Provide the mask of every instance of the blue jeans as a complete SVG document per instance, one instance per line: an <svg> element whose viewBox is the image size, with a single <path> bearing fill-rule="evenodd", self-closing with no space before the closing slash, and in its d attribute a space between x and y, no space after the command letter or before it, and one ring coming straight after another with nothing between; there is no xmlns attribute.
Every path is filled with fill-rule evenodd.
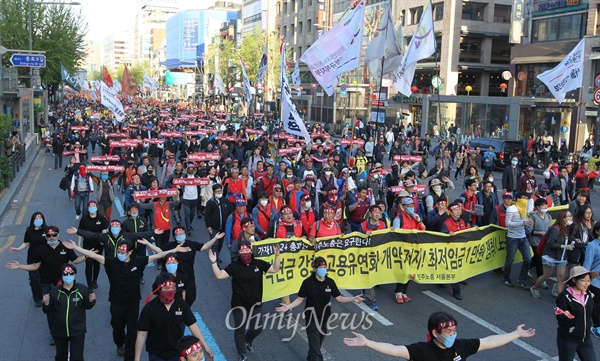
<svg viewBox="0 0 600 361"><path fill-rule="evenodd" d="M531 263L531 256L530 252L531 248L529 243L526 237L520 238L516 238L506 237L506 249L507 253L504 268L504 281L510 281L511 270L514 259L517 249L518 249L521 254L523 258L523 262L519 276L518 281L524 283L527 277L527 273Z"/></svg>
<svg viewBox="0 0 600 361"><path fill-rule="evenodd" d="M182 205L184 212L184 223L187 231L189 231L193 220L196 214L197 200L189 200L184 199L183 198Z"/></svg>
<svg viewBox="0 0 600 361"><path fill-rule="evenodd" d="M83 209L87 209L87 204L89 200L89 193L87 192L77 192L74 196L74 204L76 215L78 216L82 215L83 211Z"/></svg>
<svg viewBox="0 0 600 361"><path fill-rule="evenodd" d="M557 343L559 355L559 361L573 361L576 353L581 361L596 361L596 358L593 345L591 341L591 338L588 333L588 337L582 342L578 342L562 340L557 336Z"/></svg>

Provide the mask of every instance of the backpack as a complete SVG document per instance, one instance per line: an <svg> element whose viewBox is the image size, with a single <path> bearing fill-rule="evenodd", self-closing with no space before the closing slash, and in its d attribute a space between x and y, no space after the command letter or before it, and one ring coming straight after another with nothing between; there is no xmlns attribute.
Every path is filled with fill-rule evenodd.
<svg viewBox="0 0 600 361"><path fill-rule="evenodd" d="M542 255L544 251L546 246L546 242L547 236L549 232L554 226L553 226L549 228L541 239L536 249L536 253L541 256ZM559 227L559 236L562 232Z"/></svg>

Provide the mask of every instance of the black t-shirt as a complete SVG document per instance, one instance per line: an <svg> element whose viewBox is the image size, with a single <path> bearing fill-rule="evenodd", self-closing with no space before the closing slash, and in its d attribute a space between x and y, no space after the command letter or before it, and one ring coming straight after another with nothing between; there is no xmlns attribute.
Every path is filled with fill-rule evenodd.
<svg viewBox="0 0 600 361"><path fill-rule="evenodd" d="M195 279L194 270L194 265L196 252L200 251L204 245L204 243L194 241L186 240L183 244L184 247L190 247L190 252L179 252L177 256L179 261L179 268L184 272L189 279ZM173 241L171 241L159 248L164 251L171 250L177 247L180 243Z"/></svg>
<svg viewBox="0 0 600 361"><path fill-rule="evenodd" d="M187 291L188 287L187 288L188 277L185 273L179 270L176 273L175 277L176 283L176 293L177 297L179 297L183 298L183 291ZM156 290L158 288L158 284L154 283L153 282L152 289L152 290Z"/></svg>
<svg viewBox="0 0 600 361"><path fill-rule="evenodd" d="M184 327L192 325L197 322L195 317L186 302L177 295L169 310L160 301L159 297L152 300L143 307L137 325L138 330L148 332L146 343L146 349L148 353L167 359L171 359L178 355L177 351L178 341L184 336Z"/></svg>
<svg viewBox="0 0 600 361"><path fill-rule="evenodd" d="M467 357L477 353L480 346L480 339L457 339L452 348L442 349L435 344L433 340L429 342L421 342L409 345L406 346L409 352L410 360L415 361L463 361L467 359Z"/></svg>
<svg viewBox="0 0 600 361"><path fill-rule="evenodd" d="M31 258L31 263L35 263L42 262L39 269L41 277L41 284L51 284L56 285L61 278L60 269L62 266L78 258L74 251L66 248L60 241L57 246L53 248L47 244L36 248Z"/></svg>
<svg viewBox="0 0 600 361"><path fill-rule="evenodd" d="M316 315L321 325L324 326L323 321L327 321L331 313L330 301L331 297L335 298L341 295L341 294L334 280L326 276L322 282L318 280L315 274L314 274L304 280L298 293L298 297L306 298L305 312L304 313L307 323L311 322L313 315Z"/></svg>
<svg viewBox="0 0 600 361"><path fill-rule="evenodd" d="M26 229L24 236L24 243L29 243L27 254L27 262L32 264L31 259L36 249L39 247L47 244L47 240L45 237L45 228L41 228L37 230L35 229Z"/></svg>
<svg viewBox="0 0 600 361"><path fill-rule="evenodd" d="M82 217L79 224L78 229L82 229L88 231L96 233L100 233L108 227L108 223L104 217L97 215L94 218L90 217L89 213L85 213ZM93 248L101 252L103 249L102 245L96 240L85 238L83 240L83 248L88 250Z"/></svg>
<svg viewBox="0 0 600 361"><path fill-rule="evenodd" d="M262 260L253 259L247 267L242 261L235 261L231 263L224 269L232 278L232 294L231 307L240 306L251 307L257 303L262 303L263 283L263 275L272 265Z"/></svg>
<svg viewBox="0 0 600 361"><path fill-rule="evenodd" d="M140 280L144 270L148 263L148 256L130 258L130 262L120 262L117 258L105 257L105 267L110 283L109 298L109 302L117 304L129 304L134 302L138 302L141 298L140 287Z"/></svg>

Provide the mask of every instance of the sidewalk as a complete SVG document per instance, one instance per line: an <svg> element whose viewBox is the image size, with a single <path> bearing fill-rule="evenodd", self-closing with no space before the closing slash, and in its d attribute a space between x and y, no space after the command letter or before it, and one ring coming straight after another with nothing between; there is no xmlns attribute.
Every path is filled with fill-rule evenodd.
<svg viewBox="0 0 600 361"><path fill-rule="evenodd" d="M4 214L4 213L9 207L10 203L21 187L23 182L33 163L37 157L42 147L33 140L26 148L26 158L25 162L15 176L9 187L4 191L0 199L0 219Z"/></svg>

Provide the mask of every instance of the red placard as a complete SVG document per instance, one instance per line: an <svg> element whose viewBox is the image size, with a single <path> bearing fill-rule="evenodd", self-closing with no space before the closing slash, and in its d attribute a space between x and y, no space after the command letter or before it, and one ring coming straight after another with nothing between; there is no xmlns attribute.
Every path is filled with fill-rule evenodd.
<svg viewBox="0 0 600 361"><path fill-rule="evenodd" d="M124 166L118 165L90 165L86 167L87 171L97 171L106 172L110 171L115 172L120 172L124 171Z"/></svg>
<svg viewBox="0 0 600 361"><path fill-rule="evenodd" d="M236 142L237 140L237 138L233 136L221 136L223 137L218 137L218 139L220 139L226 142Z"/></svg>
<svg viewBox="0 0 600 361"><path fill-rule="evenodd" d="M91 158L91 162L95 163L98 162L107 162L105 161L114 162L118 162L119 160L119 156L113 155L108 155L106 156L92 156Z"/></svg>
<svg viewBox="0 0 600 361"><path fill-rule="evenodd" d="M87 126L72 126L71 129L72 130L84 131L89 129L89 127Z"/></svg>
<svg viewBox="0 0 600 361"><path fill-rule="evenodd" d="M423 159L419 156L413 156L401 155L397 155L395 156L394 156L393 160L398 162L398 161L402 162L403 161L413 162L414 163L423 161L421 160Z"/></svg>
<svg viewBox="0 0 600 361"><path fill-rule="evenodd" d="M341 144L346 146L351 144L360 146L361 148L364 144L364 140L360 139L351 139L345 138L341 140Z"/></svg>
<svg viewBox="0 0 600 361"><path fill-rule="evenodd" d="M159 139L149 138L151 139L143 139L144 144L145 143L152 144L163 144L165 140Z"/></svg>
<svg viewBox="0 0 600 361"><path fill-rule="evenodd" d="M201 130L193 131L185 131L185 135L189 137L193 137L205 135L209 132L205 129L199 129Z"/></svg>
<svg viewBox="0 0 600 361"><path fill-rule="evenodd" d="M129 138L129 134L127 133L108 133L107 136L109 138Z"/></svg>
<svg viewBox="0 0 600 361"><path fill-rule="evenodd" d="M131 128L139 128L139 124L128 124L128 127Z"/></svg>
<svg viewBox="0 0 600 361"><path fill-rule="evenodd" d="M172 184L176 186L181 185L203 186L205 186L210 184L210 182L209 178L174 178Z"/></svg>
<svg viewBox="0 0 600 361"><path fill-rule="evenodd" d="M131 139L125 139L127 140L115 141L111 141L110 144L111 147L137 147L139 143L140 145L141 143L141 139L140 142L137 142L137 140Z"/></svg>
<svg viewBox="0 0 600 361"><path fill-rule="evenodd" d="M313 156L311 157L314 162L319 162L325 164L327 162L328 158L318 158Z"/></svg>
<svg viewBox="0 0 600 361"><path fill-rule="evenodd" d="M220 159L220 155L217 153L191 153L193 154L188 154L187 159L189 161L217 161Z"/></svg>
<svg viewBox="0 0 600 361"><path fill-rule="evenodd" d="M424 192L425 190L425 185L420 184L416 184L413 191L416 192ZM389 188L391 189L390 190L395 193L400 193L405 188L402 186L393 186Z"/></svg>
<svg viewBox="0 0 600 361"><path fill-rule="evenodd" d="M320 146L323 146L323 148L325 151L329 151L333 149L333 146L329 144L325 144L321 143L323 144L313 144L312 146L312 150L318 150L319 145Z"/></svg>
<svg viewBox="0 0 600 361"><path fill-rule="evenodd" d="M291 148L278 149L278 155L284 155L292 153L297 153L301 152L303 148L299 147L289 147Z"/></svg>
<svg viewBox="0 0 600 361"><path fill-rule="evenodd" d="M178 196L180 192L176 189L161 189L159 190L154 190L138 191L134 192L134 198L137 199L157 198L160 197L169 197Z"/></svg>
<svg viewBox="0 0 600 361"><path fill-rule="evenodd" d="M175 132L162 132L158 135L161 137L167 137L180 138L182 136L181 133Z"/></svg>
<svg viewBox="0 0 600 361"><path fill-rule="evenodd" d="M317 132L319 133L312 133L311 136L312 139L319 138L329 139L330 137L331 136L327 133L321 133Z"/></svg>
<svg viewBox="0 0 600 361"><path fill-rule="evenodd" d="M87 154L87 150L83 149L75 151L76 150L68 151L63 151L62 155L65 156L74 155L76 152L80 154Z"/></svg>
<svg viewBox="0 0 600 361"><path fill-rule="evenodd" d="M262 135L264 132L262 130L254 129L247 129L244 131L248 134Z"/></svg>

